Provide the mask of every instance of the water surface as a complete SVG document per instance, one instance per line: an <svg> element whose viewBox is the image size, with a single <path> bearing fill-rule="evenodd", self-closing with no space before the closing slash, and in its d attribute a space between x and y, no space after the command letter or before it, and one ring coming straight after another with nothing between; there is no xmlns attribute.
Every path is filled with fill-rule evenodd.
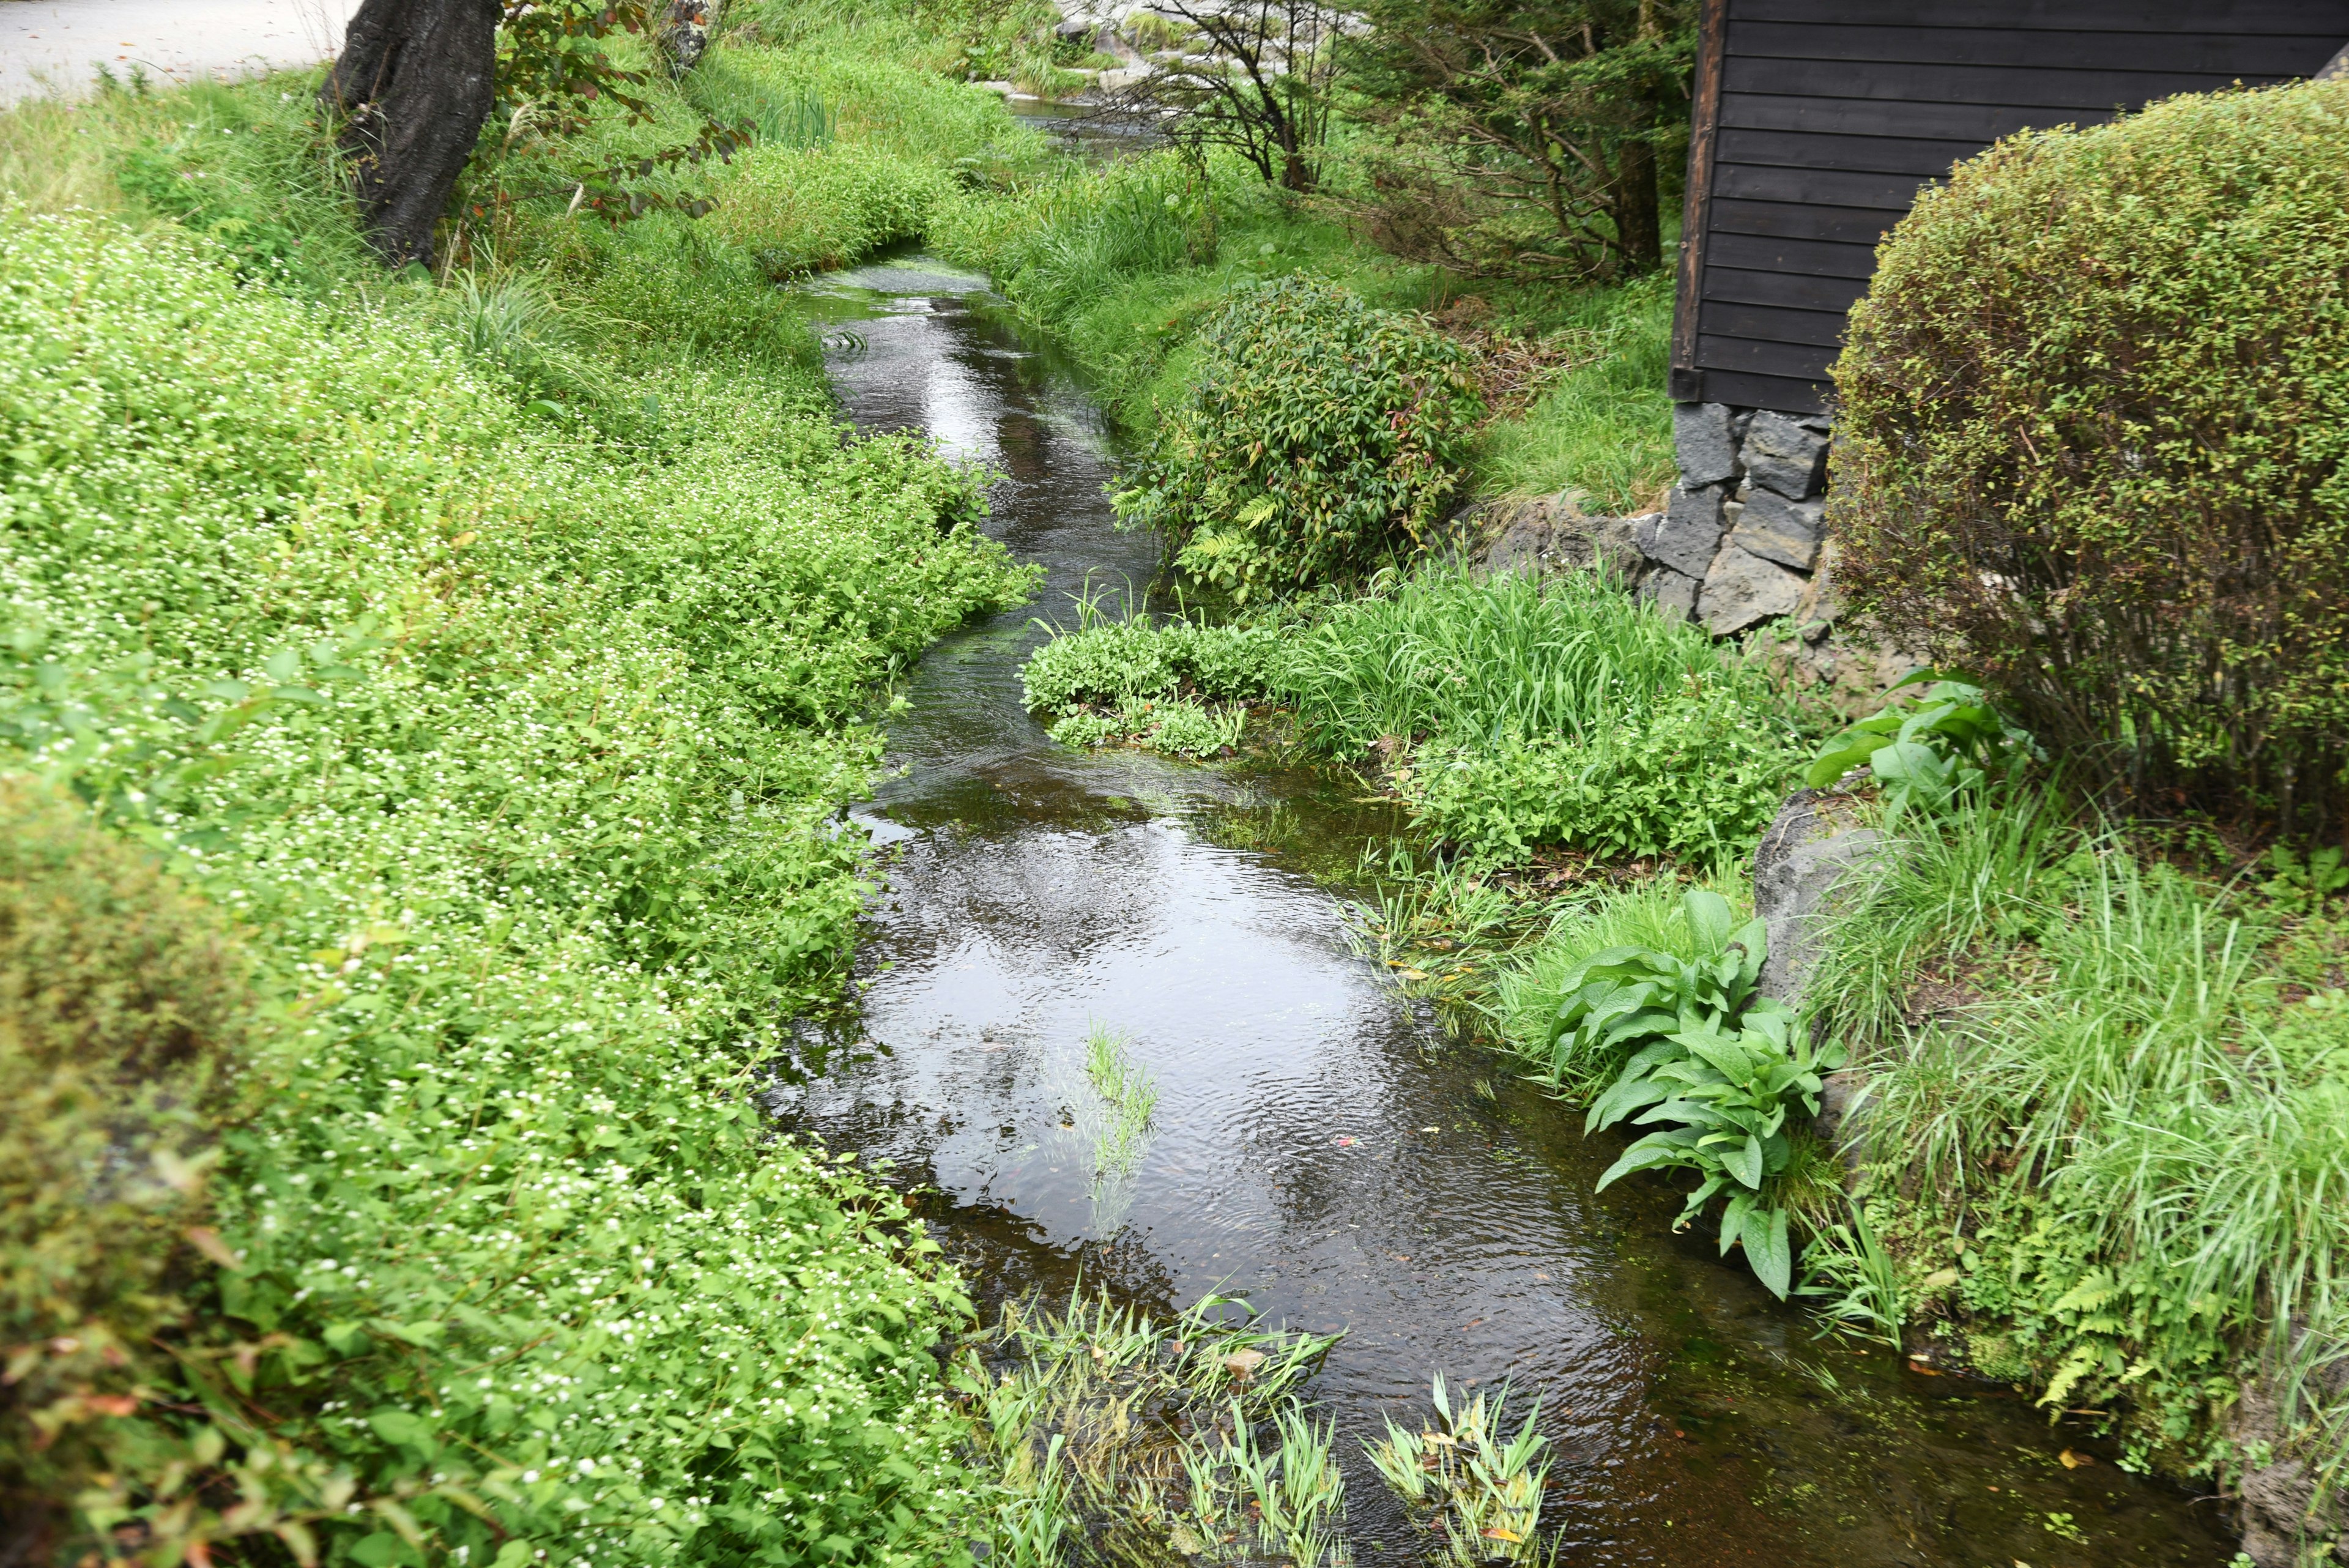
<svg viewBox="0 0 2349 1568"><path fill-rule="evenodd" d="M1620 1143L1580 1137L1580 1115L1512 1080L1497 1057L1452 1040L1350 943L1332 877L1402 824L1356 782L1242 763L1195 766L1133 753L1080 753L1054 745L1020 705L1016 668L1074 591L1146 589L1159 563L1154 541L1114 529L1103 497L1115 453L1079 384L1011 330L978 280L916 259L825 279L809 307L852 328L830 364L843 406L862 429L917 431L999 473L990 531L1049 574L1042 600L950 636L926 657L889 726L891 776L860 815L880 841L886 881L860 947L861 1014L778 1110L833 1143L891 1159L939 1194L931 1208L984 1300L1079 1279L1170 1313L1213 1289L1242 1294L1271 1318L1347 1335L1308 1392L1338 1419L1358 1563L1412 1562L1402 1521L1359 1450L1390 1416L1417 1421L1431 1376L1538 1398L1557 1459L1545 1519L1567 1563L1861 1568L2226 1563L2235 1549L2216 1506L2121 1472L2081 1431L2053 1427L2019 1394L1912 1372L1891 1352L1824 1340L1702 1234L1671 1235L1679 1196L1655 1179L1590 1191ZM1153 1137L1131 1181L1094 1182L1089 1130L1101 1116L1081 1069L1089 1030L1119 1030L1161 1086Z"/></svg>

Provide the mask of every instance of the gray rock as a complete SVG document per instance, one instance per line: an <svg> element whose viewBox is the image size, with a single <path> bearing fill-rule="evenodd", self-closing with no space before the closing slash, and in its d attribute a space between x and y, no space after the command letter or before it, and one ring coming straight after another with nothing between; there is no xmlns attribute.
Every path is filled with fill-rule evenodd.
<svg viewBox="0 0 2349 1568"><path fill-rule="evenodd" d="M1793 417L1767 410L1757 411L1747 432L1742 453L1746 471L1756 484L1792 500L1803 500L1816 492L1823 483L1829 437L1804 427Z"/></svg>
<svg viewBox="0 0 2349 1568"><path fill-rule="evenodd" d="M1677 403L1674 408L1674 440L1682 486L1689 489L1724 482L1735 474L1739 447L1733 429L1734 416L1730 406L1717 403Z"/></svg>
<svg viewBox="0 0 2349 1568"><path fill-rule="evenodd" d="M1820 413L1802 417L1797 421L1804 428L1824 434L1831 434L1834 420L1832 413Z"/></svg>
<svg viewBox="0 0 2349 1568"><path fill-rule="evenodd" d="M1824 530L1824 500L1791 501L1765 486L1755 486L1739 516L1730 542L1761 557L1802 572L1810 570L1816 560Z"/></svg>
<svg viewBox="0 0 2349 1568"><path fill-rule="evenodd" d="M1488 503L1464 514L1466 555L1477 568L1489 572L1521 570L1547 573L1587 568L1603 563L1624 587L1636 585L1648 566L1638 542L1651 519L1584 515L1578 504L1578 493L1569 491L1552 497Z"/></svg>
<svg viewBox="0 0 2349 1568"><path fill-rule="evenodd" d="M1733 545L1722 549L1713 559L1704 579L1697 607L1697 618L1716 636L1728 636L1764 620L1792 613L1801 599L1805 580L1795 574Z"/></svg>
<svg viewBox="0 0 2349 1568"><path fill-rule="evenodd" d="M1723 514L1723 492L1711 487L1693 491L1676 486L1670 495L1668 509L1640 538L1640 547L1648 557L1688 576L1702 578L1709 568L1727 524Z"/></svg>
<svg viewBox="0 0 2349 1568"><path fill-rule="evenodd" d="M1847 796L1801 789L1789 797L1757 847L1754 863L1755 913L1765 921L1767 953L1757 985L1762 992L1793 1005L1798 1002L1805 977L1823 945L1825 920L1834 914L1839 891L1847 877L1874 857L1882 839L1878 830L1860 826L1857 809Z"/></svg>
<svg viewBox="0 0 2349 1568"><path fill-rule="evenodd" d="M707 52L710 38L719 23L723 0L672 0L653 28L655 48L665 58L673 75L681 76L693 68Z"/></svg>
<svg viewBox="0 0 2349 1568"><path fill-rule="evenodd" d="M1640 586L1640 597L1655 604L1669 618L1683 621L1692 618L1702 585L1699 579L1661 566L1653 570Z"/></svg>

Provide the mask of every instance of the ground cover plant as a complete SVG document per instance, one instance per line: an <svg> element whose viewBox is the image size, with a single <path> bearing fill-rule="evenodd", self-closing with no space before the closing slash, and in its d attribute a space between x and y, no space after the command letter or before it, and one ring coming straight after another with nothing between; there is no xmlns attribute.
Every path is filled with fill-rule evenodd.
<svg viewBox="0 0 2349 1568"><path fill-rule="evenodd" d="M2054 1407L2120 1405L2125 1441L2137 1461L2230 1475L2248 1460L2229 1444L2226 1421L2243 1385L2265 1367L2310 1397L2288 1405L2276 1448L2341 1457L2316 1438L2328 1415L2309 1368L2344 1345L2340 1265L2349 1155L2337 1109L2349 1083L2349 1033L2340 1017L2348 950L2337 899L2204 877L2120 834L2078 827L2044 796L1972 805L1907 829L1813 971L1814 1005L1873 1078L1863 1135L1875 1228L1902 1268L1900 1306L1961 1360L2032 1385ZM1943 1000L1920 1011L1915 994L1936 975Z"/></svg>
<svg viewBox="0 0 2349 1568"><path fill-rule="evenodd" d="M2349 644L2339 564L2349 519L2337 478L2342 441L2340 192L2349 91L2333 82L2177 99L2106 126L2019 136L1958 167L1950 183L1925 194L1889 243L1836 371L1840 400L1833 498L1843 578L1893 634L1986 680L2084 779L2124 791L2138 808L2173 809L2183 793L2208 805L2268 811L2322 837L2344 820L2343 651Z"/></svg>
<svg viewBox="0 0 2349 1568"><path fill-rule="evenodd" d="M1391 590L1330 607L1287 654L1287 693L1317 745L1330 755L1357 758L1382 750L1395 765L1395 786L1440 836L1482 856L1520 858L1539 844L1567 844L1614 857L1662 857L1703 862L1752 843L1773 815L1798 763L1804 730L1797 712L1761 670L1717 649L1700 629L1660 617L1596 573L1544 579L1514 573L1484 577L1433 567L1397 581Z"/></svg>
<svg viewBox="0 0 2349 1568"><path fill-rule="evenodd" d="M450 286L341 270L357 251L293 100L263 85L18 112L0 125L5 164L105 209L61 215L12 206L0 228L7 649L0 690L15 868L69 850L117 903L71 919L146 920L116 947L76 939L103 994L214 971L250 989L252 1023L222 1034L237 1095L152 1154L96 1220L186 1236L152 1277L96 1257L29 1276L23 1210L10 1213L11 1465L41 1425L49 1470L5 1474L13 1521L31 1488L55 1537L129 1529L167 1556L195 1542L270 1533L296 1559L523 1561L541 1549L592 1563L841 1553L877 1561L953 1561L969 1534L960 1434L926 1347L968 1309L896 1200L819 1149L771 1138L745 1094L784 1013L831 993L861 891L854 846L830 825L874 763L869 693L943 628L1024 597L1030 578L974 530L975 483L905 441L849 441L829 415L805 330L776 312L745 249L667 213L613 231L521 206L471 236L511 248ZM11 1101L6 1158L17 1176L87 1147L87 1093L58 1078L55 1094ZM137 1006L178 1008L196 1062L212 1018L246 1015L187 988ZM40 1005L16 990L10 1038L41 1051ZM141 1358L109 1368L102 1347L137 1336Z"/></svg>

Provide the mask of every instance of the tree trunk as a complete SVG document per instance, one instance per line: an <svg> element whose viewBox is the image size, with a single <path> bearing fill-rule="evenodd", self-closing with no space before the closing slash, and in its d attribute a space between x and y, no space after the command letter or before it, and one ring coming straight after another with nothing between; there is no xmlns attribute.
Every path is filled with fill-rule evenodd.
<svg viewBox="0 0 2349 1568"><path fill-rule="evenodd" d="M370 242L388 267L433 261L434 233L495 98L495 30L502 14L498 0L366 0L347 31L345 48L318 92L322 109L341 124L340 145L350 160L355 192Z"/></svg>
<svg viewBox="0 0 2349 1568"><path fill-rule="evenodd" d="M1652 145L1643 140L1628 141L1619 152L1616 187L1611 206L1617 230L1617 244L1620 266L1624 275L1636 275L1654 270L1661 265L1661 224L1656 158Z"/></svg>
<svg viewBox="0 0 2349 1568"><path fill-rule="evenodd" d="M672 0L655 31L655 44L674 75L681 77L695 67L706 52L712 34L719 23L723 0Z"/></svg>

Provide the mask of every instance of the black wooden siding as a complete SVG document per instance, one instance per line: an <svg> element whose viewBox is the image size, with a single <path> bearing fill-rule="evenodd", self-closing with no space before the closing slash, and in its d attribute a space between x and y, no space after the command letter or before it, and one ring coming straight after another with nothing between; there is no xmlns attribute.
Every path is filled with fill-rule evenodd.
<svg viewBox="0 0 2349 1568"><path fill-rule="evenodd" d="M2349 0L1949 0L1933 5L1872 0L1707 0L1704 16L1671 380L1675 399L1816 411L1849 306L1865 291L1878 241L1910 206L1919 188L2002 136L2030 127L2097 123L2173 94L2313 76L2349 43Z"/></svg>

